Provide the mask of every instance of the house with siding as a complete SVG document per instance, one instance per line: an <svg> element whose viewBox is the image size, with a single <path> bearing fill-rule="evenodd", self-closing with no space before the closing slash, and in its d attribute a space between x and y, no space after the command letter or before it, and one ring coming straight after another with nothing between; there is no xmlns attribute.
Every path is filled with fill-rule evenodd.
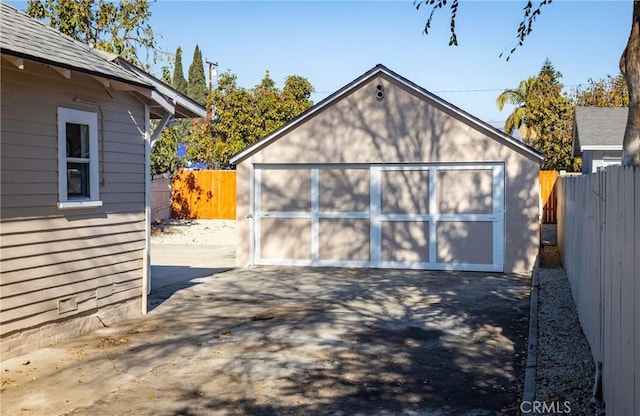
<svg viewBox="0 0 640 416"><path fill-rule="evenodd" d="M0 355L5 359L65 340L118 320L131 318L146 312L146 296L149 290L150 184L150 149L164 126L173 118L197 118L206 116L204 108L123 59L91 48L33 19L7 4L0 3L1 102L0 201ZM154 130L151 123L153 119L159 120Z"/></svg>
<svg viewBox="0 0 640 416"><path fill-rule="evenodd" d="M575 107L572 152L572 157L583 157L582 173L586 174L596 172L600 169L608 166L621 164L622 150L622 144L628 116L628 107Z"/></svg>

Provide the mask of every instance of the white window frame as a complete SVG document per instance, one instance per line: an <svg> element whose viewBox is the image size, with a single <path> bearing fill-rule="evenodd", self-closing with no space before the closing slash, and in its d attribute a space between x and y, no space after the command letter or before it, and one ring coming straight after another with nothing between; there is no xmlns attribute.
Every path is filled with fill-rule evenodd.
<svg viewBox="0 0 640 416"><path fill-rule="evenodd" d="M72 209L89 208L102 206L102 202L99 197L99 171L98 148L98 124L97 113L88 111L60 107L57 109L58 127L58 189L59 195L57 205L58 209ZM69 197L67 187L67 164L70 160L67 157L66 142L66 123L75 123L89 126L89 197Z"/></svg>

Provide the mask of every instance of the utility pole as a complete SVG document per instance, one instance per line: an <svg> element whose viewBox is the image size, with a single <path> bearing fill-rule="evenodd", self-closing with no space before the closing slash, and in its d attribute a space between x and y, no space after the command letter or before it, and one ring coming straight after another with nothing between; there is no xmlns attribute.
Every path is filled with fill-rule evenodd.
<svg viewBox="0 0 640 416"><path fill-rule="evenodd" d="M206 60L206 62L209 66L209 91L212 92L213 88L213 83L212 79L215 75L217 78L217 72L218 62L214 62Z"/></svg>

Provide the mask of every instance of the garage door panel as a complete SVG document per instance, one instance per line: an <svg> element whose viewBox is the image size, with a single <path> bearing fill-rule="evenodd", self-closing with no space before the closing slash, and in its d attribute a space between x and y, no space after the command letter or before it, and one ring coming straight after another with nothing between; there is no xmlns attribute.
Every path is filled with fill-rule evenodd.
<svg viewBox="0 0 640 416"><path fill-rule="evenodd" d="M254 168L255 199L253 252L256 263L263 264L334 266L343 267L385 267L448 270L502 271L504 267L504 167L500 164L433 164L339 165L301 165L281 167L270 165Z"/></svg>
<svg viewBox="0 0 640 416"><path fill-rule="evenodd" d="M319 261L370 261L370 221L367 219L360 219L346 218L328 219L324 218L319 220Z"/></svg>
<svg viewBox="0 0 640 416"><path fill-rule="evenodd" d="M493 171L489 169L475 170L455 170L440 170L437 172L436 193L438 214L491 214L493 211Z"/></svg>
<svg viewBox="0 0 640 416"><path fill-rule="evenodd" d="M429 222L424 221L420 222L402 221L387 221L381 223L381 260L384 262L397 262L406 263L410 262L429 263Z"/></svg>
<svg viewBox="0 0 640 416"><path fill-rule="evenodd" d="M437 263L486 264L493 264L493 223L489 222L476 222L449 221L438 223L436 228L437 248Z"/></svg>
<svg viewBox="0 0 640 416"><path fill-rule="evenodd" d="M381 204L380 209L381 214L425 214L429 212L429 170L382 170L380 173Z"/></svg>
<svg viewBox="0 0 640 416"><path fill-rule="evenodd" d="M310 218L262 218L260 224L260 258L267 260L281 260L285 259L302 260L311 260L312 244L312 227Z"/></svg>
<svg viewBox="0 0 640 416"><path fill-rule="evenodd" d="M311 172L307 169L265 169L261 171L260 189L260 210L265 211L303 211L307 212L311 211Z"/></svg>
<svg viewBox="0 0 640 416"><path fill-rule="evenodd" d="M319 203L319 210L325 212L368 212L370 204L370 194L369 169L324 169L318 171Z"/></svg>

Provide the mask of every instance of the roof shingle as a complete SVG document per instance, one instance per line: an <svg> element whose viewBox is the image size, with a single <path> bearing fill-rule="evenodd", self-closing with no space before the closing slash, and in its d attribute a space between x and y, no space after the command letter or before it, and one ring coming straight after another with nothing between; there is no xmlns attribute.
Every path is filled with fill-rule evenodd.
<svg viewBox="0 0 640 416"><path fill-rule="evenodd" d="M628 111L628 107L575 107L574 149L580 151L585 150L585 147L610 146L620 146L621 149L627 121Z"/></svg>
<svg viewBox="0 0 640 416"><path fill-rule="evenodd" d="M152 88L147 82L124 70L116 64L105 58L104 53L96 50L71 38L54 29L49 27L7 4L0 1L0 51L5 54L94 75L100 76L138 86Z"/></svg>

